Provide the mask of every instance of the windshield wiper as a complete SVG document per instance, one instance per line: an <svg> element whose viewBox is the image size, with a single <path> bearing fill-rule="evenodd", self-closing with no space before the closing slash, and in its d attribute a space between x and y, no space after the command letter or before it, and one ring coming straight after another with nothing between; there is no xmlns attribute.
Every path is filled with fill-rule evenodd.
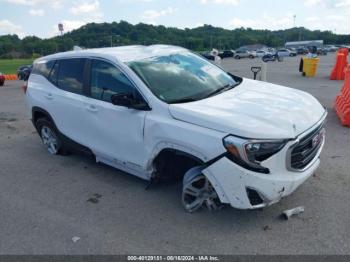
<svg viewBox="0 0 350 262"><path fill-rule="evenodd" d="M192 102L204 99L215 95L229 90L233 88L239 84L241 83L236 83L238 84L232 84L234 85L229 84L225 85L226 86L221 87L210 93L205 95L206 96L196 97L189 97L181 99L170 101L169 104L174 104L183 103Z"/></svg>
<svg viewBox="0 0 350 262"><path fill-rule="evenodd" d="M229 90L235 87L235 85L228 84L224 86L219 88L214 91L210 93L205 95L202 99L211 97L218 94Z"/></svg>
<svg viewBox="0 0 350 262"><path fill-rule="evenodd" d="M176 104L185 103L197 101L199 100L191 97L188 98L186 98L170 101L169 104Z"/></svg>

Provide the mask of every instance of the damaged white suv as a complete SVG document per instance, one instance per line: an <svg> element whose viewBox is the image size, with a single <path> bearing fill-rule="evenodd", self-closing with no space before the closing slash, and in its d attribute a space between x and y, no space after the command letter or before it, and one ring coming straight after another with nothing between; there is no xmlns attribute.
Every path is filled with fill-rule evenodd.
<svg viewBox="0 0 350 262"><path fill-rule="evenodd" d="M239 209L255 209L270 205L289 195L315 172L320 162L319 157L324 144L326 111L314 97L301 91L271 84L241 78L230 74L190 51L175 46L156 45L152 46L134 46L66 52L41 58L35 61L26 91L26 97L30 117L50 154L66 153L76 149L92 154L96 160L150 181L169 178L183 178L182 202L186 210L192 212L203 206L215 210L222 202Z"/></svg>

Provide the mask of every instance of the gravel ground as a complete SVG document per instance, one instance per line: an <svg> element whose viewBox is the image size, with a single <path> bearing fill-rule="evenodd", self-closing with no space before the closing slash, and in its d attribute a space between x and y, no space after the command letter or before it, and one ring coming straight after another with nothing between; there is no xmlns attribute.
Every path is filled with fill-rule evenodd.
<svg viewBox="0 0 350 262"><path fill-rule="evenodd" d="M317 97L323 105L329 108L326 146L321 158L322 162L316 174L297 190L294 194L275 205L263 210L253 211L242 211L229 208L213 213L203 211L192 214L185 213L181 205L180 196L180 186L175 184L160 184L146 191L146 182L104 165L98 165L93 160L83 156L73 155L68 157L52 156L45 151L38 136L26 115L24 97L20 88L21 82L13 81L0 88L0 254L199 254L350 254L350 208L350 173L350 129L341 126L332 108L332 103L342 84L342 81L329 81L328 77L335 58L333 54L321 58L318 74L316 78L304 78L298 72L299 58L289 58L281 63L276 62L268 64L268 81L307 91ZM241 60L227 59L222 62L222 67L235 74L252 78L250 67L260 63L256 60ZM301 205L305 205L305 213L288 221L282 221L278 217L282 211ZM79 241L73 242L72 237L79 237Z"/></svg>

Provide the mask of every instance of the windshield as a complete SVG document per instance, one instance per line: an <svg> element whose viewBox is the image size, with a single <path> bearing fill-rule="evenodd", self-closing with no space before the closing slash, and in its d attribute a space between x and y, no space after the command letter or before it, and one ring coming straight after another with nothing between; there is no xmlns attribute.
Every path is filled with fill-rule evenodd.
<svg viewBox="0 0 350 262"><path fill-rule="evenodd" d="M129 62L128 65L143 81L158 98L167 103L181 103L194 101L206 98L234 87L238 83L230 76L218 67L190 52L185 52L170 55L154 57L136 61Z"/></svg>

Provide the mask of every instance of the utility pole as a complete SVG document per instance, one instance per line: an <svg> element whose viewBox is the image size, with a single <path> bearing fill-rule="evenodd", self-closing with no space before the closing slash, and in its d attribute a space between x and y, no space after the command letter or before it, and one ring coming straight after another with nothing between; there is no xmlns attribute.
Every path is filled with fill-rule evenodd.
<svg viewBox="0 0 350 262"><path fill-rule="evenodd" d="M293 26L295 29L296 25L296 15L293 16L294 21Z"/></svg>
<svg viewBox="0 0 350 262"><path fill-rule="evenodd" d="M62 51L64 51L65 47L64 49L63 35L64 27L62 23L59 23L58 26L59 32L60 30L62 45Z"/></svg>
<svg viewBox="0 0 350 262"><path fill-rule="evenodd" d="M60 32L61 36L63 36L64 27L62 23L59 23L58 26L58 28Z"/></svg>

